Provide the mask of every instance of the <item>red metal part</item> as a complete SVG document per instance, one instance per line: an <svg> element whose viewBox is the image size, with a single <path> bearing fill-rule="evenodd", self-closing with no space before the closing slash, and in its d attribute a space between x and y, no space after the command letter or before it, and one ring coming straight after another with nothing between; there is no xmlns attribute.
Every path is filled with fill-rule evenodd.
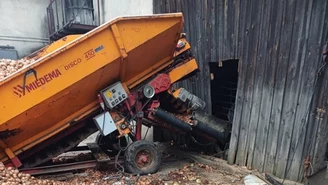
<svg viewBox="0 0 328 185"><path fill-rule="evenodd" d="M103 110L105 109L104 103L102 98L100 94L96 95L98 96L98 101Z"/></svg>
<svg viewBox="0 0 328 185"><path fill-rule="evenodd" d="M149 84L150 85L155 89L155 94L168 90L170 88L171 84L169 75L165 74L160 74L154 78Z"/></svg>
<svg viewBox="0 0 328 185"><path fill-rule="evenodd" d="M152 111L154 108L158 108L160 106L160 102L157 100L153 100L149 106L147 114L149 114L147 116L152 118Z"/></svg>
<svg viewBox="0 0 328 185"><path fill-rule="evenodd" d="M132 93L128 95L128 99L127 100L130 106L133 106L136 102L138 98L138 93L136 92L137 93Z"/></svg>
<svg viewBox="0 0 328 185"><path fill-rule="evenodd" d="M158 108L160 106L160 102L157 100L153 100L151 104L150 105L150 109Z"/></svg>
<svg viewBox="0 0 328 185"><path fill-rule="evenodd" d="M143 153L139 153L137 156L137 163L143 166L148 163L148 156L147 155Z"/></svg>
<svg viewBox="0 0 328 185"><path fill-rule="evenodd" d="M137 116L139 117L137 117L136 130L136 141L141 140L142 123L142 117ZM136 109L137 111L136 110L137 114L139 111L143 111L141 110L142 108L142 103L139 101L137 101L136 104Z"/></svg>
<svg viewBox="0 0 328 185"><path fill-rule="evenodd" d="M5 163L4 164L6 168L11 167L15 167L15 165L11 162L13 161L9 161Z"/></svg>
<svg viewBox="0 0 328 185"><path fill-rule="evenodd" d="M18 168L18 167L22 166L22 164L20 160L19 160L17 156L15 156L15 157L11 159L11 161L14 165L14 166Z"/></svg>
<svg viewBox="0 0 328 185"><path fill-rule="evenodd" d="M134 115L131 109L131 107L129 103L129 101L126 101L124 102L126 107L132 117Z"/></svg>

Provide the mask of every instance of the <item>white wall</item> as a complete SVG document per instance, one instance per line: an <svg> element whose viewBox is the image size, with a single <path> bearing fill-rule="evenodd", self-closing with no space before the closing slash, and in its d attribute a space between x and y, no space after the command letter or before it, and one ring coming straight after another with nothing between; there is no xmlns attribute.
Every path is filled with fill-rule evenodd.
<svg viewBox="0 0 328 185"><path fill-rule="evenodd" d="M103 23L113 19L119 16L138 15L146 15L153 14L153 4L152 0L101 0L100 6L101 4L101 11L102 17L101 22Z"/></svg>
<svg viewBox="0 0 328 185"><path fill-rule="evenodd" d="M1 24L0 29L0 45L7 45L14 46L18 52L20 58L25 56L48 44L48 30L46 9L50 2L50 0L0 0L0 20ZM153 7L152 0L99 0L100 8L100 16L101 24L119 16L138 15L146 15L153 14ZM95 19L98 20L98 15L97 4L98 0L94 0L95 10Z"/></svg>
<svg viewBox="0 0 328 185"><path fill-rule="evenodd" d="M48 31L46 19L46 8L49 4L49 0L0 0L0 20L1 24L0 29L0 45L7 45L14 46L18 52L20 58L42 47L48 43Z"/></svg>

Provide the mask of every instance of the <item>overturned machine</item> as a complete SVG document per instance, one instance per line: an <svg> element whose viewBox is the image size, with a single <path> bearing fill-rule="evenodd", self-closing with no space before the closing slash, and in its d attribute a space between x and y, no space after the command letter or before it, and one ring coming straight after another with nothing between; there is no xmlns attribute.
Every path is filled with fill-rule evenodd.
<svg viewBox="0 0 328 185"><path fill-rule="evenodd" d="M206 137L217 142L226 142L229 136L228 126L203 113L206 103L183 88L173 89L173 84L190 76L198 69L197 63L190 50L191 47L182 33L183 17L180 13L145 16L121 17L106 23L83 35L76 35L68 36L42 49L30 56L37 60L35 63L0 82L0 160L7 166L14 166L19 168L34 167L42 164L54 157L71 149L94 132L100 131L97 140L99 147L103 150L124 149L126 169L132 173L147 174L156 172L160 164L161 156L152 142L147 141L142 138L142 126L169 129L178 133L191 133ZM178 118L173 105L171 110L161 107L164 102L167 106L172 98L188 112L196 118L190 123ZM127 144L127 139L132 139L132 143Z"/></svg>

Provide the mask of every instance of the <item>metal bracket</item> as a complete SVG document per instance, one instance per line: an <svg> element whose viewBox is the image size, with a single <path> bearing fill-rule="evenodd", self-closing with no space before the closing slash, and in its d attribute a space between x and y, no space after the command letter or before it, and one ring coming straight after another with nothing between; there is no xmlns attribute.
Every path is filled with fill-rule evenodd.
<svg viewBox="0 0 328 185"><path fill-rule="evenodd" d="M8 157L11 161L14 166L18 168L18 167L22 166L22 164L20 160L18 158L13 152L7 145L6 143L0 140L0 148L2 148L5 152Z"/></svg>
<svg viewBox="0 0 328 185"><path fill-rule="evenodd" d="M25 91L26 87L25 89L26 85L26 77L32 73L33 73L33 74L36 80L37 78L37 72L33 69L29 69L29 70L25 72L23 82L23 95L25 95Z"/></svg>
<svg viewBox="0 0 328 185"><path fill-rule="evenodd" d="M122 80L123 82L125 78L126 67L126 63L128 54L127 55L126 49L118 28L116 24L113 24L111 27L114 37L115 40L117 45L120 49L119 51L121 56L120 68L120 72L119 72L121 81Z"/></svg>

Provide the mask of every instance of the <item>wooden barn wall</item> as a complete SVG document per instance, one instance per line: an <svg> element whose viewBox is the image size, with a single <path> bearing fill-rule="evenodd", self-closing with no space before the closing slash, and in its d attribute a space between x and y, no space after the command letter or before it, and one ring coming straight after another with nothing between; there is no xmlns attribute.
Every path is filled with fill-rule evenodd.
<svg viewBox="0 0 328 185"><path fill-rule="evenodd" d="M205 0L201 1L193 0L154 0L154 13L183 12L185 22L184 29L192 46L201 71L197 80L183 82L182 86L192 90L196 94L206 101L210 108L210 78L208 62L216 62L231 59L239 59L239 73L235 112L229 152L228 162L246 166L251 168L270 173L282 178L301 181L303 176L303 162L308 154L315 172L322 167L328 140L327 113L328 76L326 69L320 76L316 74L322 63L322 50L328 34L328 0Z"/></svg>

